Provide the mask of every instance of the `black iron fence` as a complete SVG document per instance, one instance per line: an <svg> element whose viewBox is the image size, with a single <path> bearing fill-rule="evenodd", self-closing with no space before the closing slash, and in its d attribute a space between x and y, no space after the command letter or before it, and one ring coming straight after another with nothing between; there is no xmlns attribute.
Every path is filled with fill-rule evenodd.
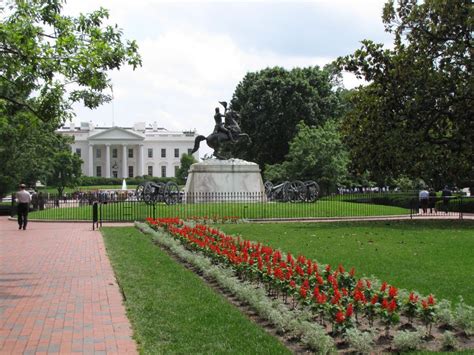
<svg viewBox="0 0 474 355"><path fill-rule="evenodd" d="M71 193L63 196L51 194L38 194L33 197L30 207L30 219L71 221L75 220L92 221L94 216L98 222L117 221L141 221L148 217L179 217L185 219L213 219L217 221L240 219L303 219L326 218L352 218L376 216L409 216L413 217L445 215L462 217L466 213L474 213L474 199L470 197L431 198L427 202L419 200L416 193L352 193L323 196L312 202L307 201L287 202L271 200L263 193L203 193L187 194L181 193L169 204L163 202L147 203L139 196L132 192L102 193ZM13 197L12 204L12 216L16 214L16 204ZM93 207L96 203L95 217Z"/></svg>

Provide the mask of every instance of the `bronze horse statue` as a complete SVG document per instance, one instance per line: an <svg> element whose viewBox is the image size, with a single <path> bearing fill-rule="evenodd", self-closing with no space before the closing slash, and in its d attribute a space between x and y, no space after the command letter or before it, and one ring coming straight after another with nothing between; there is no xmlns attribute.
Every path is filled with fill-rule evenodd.
<svg viewBox="0 0 474 355"><path fill-rule="evenodd" d="M218 159L224 160L228 159L222 155L219 150L223 143L228 142L230 139L226 133L219 131L216 128L213 133L212 133L206 137L202 135L198 135L195 139L195 144L193 149L192 154L196 152L199 148L201 142L205 140L208 146L214 150L213 155ZM250 142L252 141L247 133L242 133L240 127L237 122L238 117L238 113L231 110L227 110L226 104L224 106L226 109L224 116L225 118L225 128L230 131L234 142L239 140L242 138L246 138Z"/></svg>

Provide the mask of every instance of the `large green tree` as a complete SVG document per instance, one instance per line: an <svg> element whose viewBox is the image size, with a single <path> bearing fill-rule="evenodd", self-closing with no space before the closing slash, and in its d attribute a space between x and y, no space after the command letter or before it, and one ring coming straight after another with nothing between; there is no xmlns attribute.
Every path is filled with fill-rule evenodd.
<svg viewBox="0 0 474 355"><path fill-rule="evenodd" d="M352 97L353 108L346 117L344 125L345 140L350 149L352 161L359 172L367 171L380 183L402 175L414 178L421 178L427 182L439 186L447 182L466 185L474 179L473 161L474 157L474 106L472 70L473 54L472 45L473 7L470 1L428 0L422 2L414 0L387 1L382 15L386 30L394 35L394 49L384 49L382 45L365 40L362 47L353 54L337 60L340 68L350 71L369 82L368 86L361 88Z"/></svg>
<svg viewBox="0 0 474 355"><path fill-rule="evenodd" d="M231 103L232 108L240 113L240 123L242 131L250 135L253 143L240 142L232 146L233 153L237 156L256 162L262 167L266 164L273 164L282 162L288 152L290 142L296 134L298 122L302 121L309 125L320 125L330 119L340 116L343 108L341 103L340 92L337 88L337 79L331 67L322 69L318 67L300 68L289 70L278 67L264 69L258 72L248 73L235 89Z"/></svg>
<svg viewBox="0 0 474 355"><path fill-rule="evenodd" d="M186 182L187 176L188 176L188 172L192 164L197 163L197 161L192 154L188 154L184 153L181 157L180 162L180 166L177 171L176 175L177 183L183 186Z"/></svg>
<svg viewBox="0 0 474 355"><path fill-rule="evenodd" d="M115 26L104 25L108 17L108 11L102 8L89 14L82 14L76 17L62 15L64 0L18 0L7 1L1 14L0 33L0 155L2 164L0 164L0 194L12 188L13 183L35 173L35 165L42 166L46 164L43 153L43 148L54 147L57 138L54 132L64 121L73 115L72 105L77 102L82 102L86 107L95 108L110 99L109 92L110 82L107 72L130 64L134 69L142 63L135 42L123 40L121 30ZM42 149L36 149L36 141L41 141ZM31 163L26 166L21 165L26 161Z"/></svg>
<svg viewBox="0 0 474 355"><path fill-rule="evenodd" d="M311 127L302 122L297 127L297 134L290 143L289 152L286 156L285 160L282 164L267 165L265 171L265 177L273 181L294 180L315 180L325 192L331 191L344 182L347 176L348 154L342 143L337 123L333 120L329 120L319 127Z"/></svg>

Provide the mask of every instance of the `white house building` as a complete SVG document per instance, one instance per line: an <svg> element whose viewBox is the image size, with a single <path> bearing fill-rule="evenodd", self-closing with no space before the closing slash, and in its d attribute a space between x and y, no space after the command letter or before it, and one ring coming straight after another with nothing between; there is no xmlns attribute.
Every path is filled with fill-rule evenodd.
<svg viewBox="0 0 474 355"><path fill-rule="evenodd" d="M156 122L152 125L147 126L143 123L137 123L132 127L96 127L91 123L84 122L77 128L72 122L69 127L61 128L58 133L74 137L74 142L71 146L71 150L83 159L82 172L84 176L95 176L124 178L147 175L159 177L174 177L180 165L180 158L183 153L191 153L196 135L196 131L173 132L157 126ZM194 156L198 159L198 151Z"/></svg>

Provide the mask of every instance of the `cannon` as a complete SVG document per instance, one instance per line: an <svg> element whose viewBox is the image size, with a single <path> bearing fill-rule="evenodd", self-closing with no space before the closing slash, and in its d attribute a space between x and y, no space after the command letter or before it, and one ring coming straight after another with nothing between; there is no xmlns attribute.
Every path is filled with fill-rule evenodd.
<svg viewBox="0 0 474 355"><path fill-rule="evenodd" d="M179 189L177 184L171 181L166 183L159 182L157 183L149 181L141 183L137 186L135 194L138 201L143 201L147 204L151 205L159 202L163 202L169 205L175 204L181 202L181 197Z"/></svg>
<svg viewBox="0 0 474 355"><path fill-rule="evenodd" d="M269 181L265 182L264 186L266 195L269 201L292 202L315 202L319 195L319 185L314 181L309 181L303 182L299 180L291 181L285 181L279 184L274 185Z"/></svg>

